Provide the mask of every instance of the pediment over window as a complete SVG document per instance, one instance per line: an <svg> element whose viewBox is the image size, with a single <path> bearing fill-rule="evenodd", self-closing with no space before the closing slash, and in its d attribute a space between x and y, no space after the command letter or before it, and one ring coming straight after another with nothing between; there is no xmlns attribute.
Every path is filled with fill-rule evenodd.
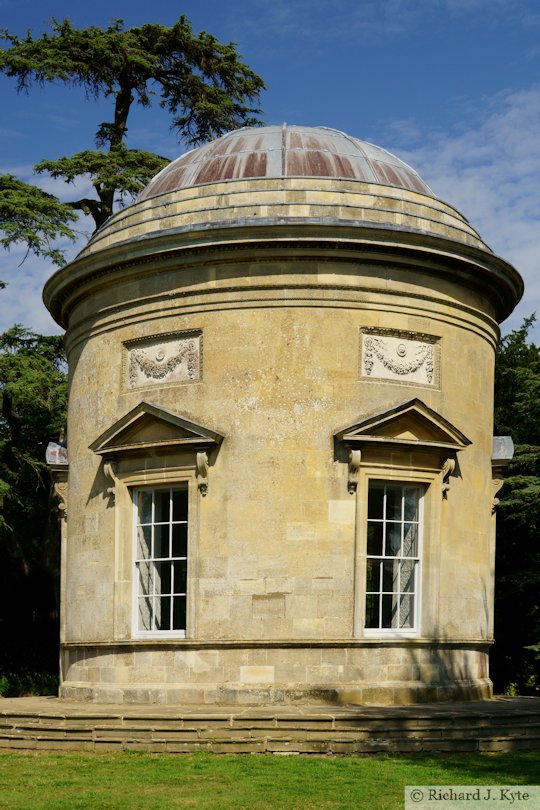
<svg viewBox="0 0 540 810"><path fill-rule="evenodd" d="M130 452L188 448L194 450L209 449L220 444L224 437L215 431L200 425L182 416L147 402L141 402L111 426L90 445L90 449L97 454L104 456L113 456Z"/></svg>
<svg viewBox="0 0 540 810"><path fill-rule="evenodd" d="M447 420L420 400L415 398L384 411L376 413L365 419L338 431L335 435L337 439L352 447L370 443L410 446L457 451L471 444L470 440L457 428Z"/></svg>

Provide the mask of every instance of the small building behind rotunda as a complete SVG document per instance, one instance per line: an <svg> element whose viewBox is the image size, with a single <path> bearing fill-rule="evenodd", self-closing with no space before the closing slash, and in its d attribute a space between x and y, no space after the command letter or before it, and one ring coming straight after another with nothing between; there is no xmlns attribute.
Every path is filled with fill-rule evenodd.
<svg viewBox="0 0 540 810"><path fill-rule="evenodd" d="M55 273L44 288L47 306L66 332L70 379L68 429L69 473L62 463L54 467L63 500L61 670L63 697L110 702L263 704L275 702L386 703L490 697L488 654L493 635L494 505L509 442L492 440L493 370L499 323L509 315L523 292L518 272L493 253L458 210L439 200L413 169L383 149L331 129L286 125L238 130L186 154L166 167L131 205L111 217L72 263Z"/></svg>

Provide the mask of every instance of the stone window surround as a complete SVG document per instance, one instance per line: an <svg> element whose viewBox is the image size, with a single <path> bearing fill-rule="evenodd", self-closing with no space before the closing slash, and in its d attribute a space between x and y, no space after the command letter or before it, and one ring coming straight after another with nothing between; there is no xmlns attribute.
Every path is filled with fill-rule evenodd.
<svg viewBox="0 0 540 810"><path fill-rule="evenodd" d="M196 637L195 619L197 591L194 580L197 563L198 533L198 513L200 494L195 466L156 469L152 470L144 469L122 472L120 461L116 479L114 511L115 533L115 640L189 639ZM177 486L187 487L189 524L188 535L186 618L186 629L181 631L137 631L135 610L137 585L134 543L133 539L136 521L133 497L134 490L172 488Z"/></svg>
<svg viewBox="0 0 540 810"><path fill-rule="evenodd" d="M457 454L470 444L470 440L453 425L419 399L415 398L363 419L334 433L337 444L348 451L347 489L356 499L354 622L354 638L417 637L437 636L438 596L435 584L440 566L440 548L442 505L448 498L452 475L457 473ZM368 495L370 482L375 480L393 483L417 484L424 488L423 503L423 559L418 590L418 620L414 629L381 628L377 630L365 628L366 596Z"/></svg>
<svg viewBox="0 0 540 810"><path fill-rule="evenodd" d="M89 448L103 459L104 496L109 498L109 506L114 507L115 562L114 587L114 641L143 638L196 638L196 589L194 581L197 557L199 499L207 495L209 484L209 458L217 454L224 435L151 403L143 401L109 427ZM133 538L134 528L133 489L168 487L176 485L188 486L188 513L190 517L187 579L186 632L158 631L147 633L134 632L133 615L133 593L136 588Z"/></svg>
<svg viewBox="0 0 540 810"><path fill-rule="evenodd" d="M442 512L442 491L441 472L437 469L429 470L411 467L408 463L398 464L394 458L392 468L385 461L364 463L358 471L358 484L355 494L357 502L357 512L355 540L354 611L353 636L357 639L413 638L437 636L437 628L432 625L437 612L438 596L434 584L436 580L432 575L440 567L440 539ZM417 582L416 622L414 628L386 628L374 629L366 628L366 621L368 502L369 487L372 481L383 482L387 484L416 485L422 488L421 562Z"/></svg>

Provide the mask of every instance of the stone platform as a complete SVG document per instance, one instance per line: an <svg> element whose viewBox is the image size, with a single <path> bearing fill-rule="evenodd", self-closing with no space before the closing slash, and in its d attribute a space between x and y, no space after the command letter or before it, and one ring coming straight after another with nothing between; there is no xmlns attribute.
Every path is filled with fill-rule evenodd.
<svg viewBox="0 0 540 810"><path fill-rule="evenodd" d="M123 705L82 703L49 697L0 698L0 748L6 750L114 751L123 749L170 753L189 753L202 750L218 753L345 754L439 752L496 752L522 750L540 750L540 697L496 698L492 700L392 707L307 705L262 707Z"/></svg>

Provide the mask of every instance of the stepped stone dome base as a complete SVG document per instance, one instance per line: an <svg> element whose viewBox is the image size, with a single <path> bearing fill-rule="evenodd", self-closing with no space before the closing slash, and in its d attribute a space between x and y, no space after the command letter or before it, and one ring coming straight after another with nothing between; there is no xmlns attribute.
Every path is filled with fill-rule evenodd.
<svg viewBox="0 0 540 810"><path fill-rule="evenodd" d="M142 750L157 753L189 753L204 750L216 753L245 753L351 754L437 752L507 752L540 750L540 698L497 698L489 701L455 702L451 704L423 704L415 706L367 707L290 704L286 706L184 706L110 705L43 698L4 698L0 703L0 750L56 750L99 751Z"/></svg>

